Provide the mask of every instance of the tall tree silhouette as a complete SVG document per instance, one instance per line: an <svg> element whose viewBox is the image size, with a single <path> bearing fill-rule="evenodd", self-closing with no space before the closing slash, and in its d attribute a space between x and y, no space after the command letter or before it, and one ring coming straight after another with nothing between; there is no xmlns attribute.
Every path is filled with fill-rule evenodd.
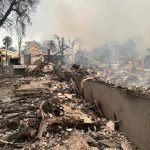
<svg viewBox="0 0 150 150"><path fill-rule="evenodd" d="M12 42L13 42L11 37L7 36L3 38L3 45L5 46L6 50L6 65L8 61L7 51L12 44Z"/></svg>

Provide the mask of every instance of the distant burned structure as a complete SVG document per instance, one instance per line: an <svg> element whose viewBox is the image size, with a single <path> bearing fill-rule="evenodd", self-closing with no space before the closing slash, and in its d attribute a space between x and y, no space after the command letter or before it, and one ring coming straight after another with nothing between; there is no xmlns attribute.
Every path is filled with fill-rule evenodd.
<svg viewBox="0 0 150 150"><path fill-rule="evenodd" d="M24 53L22 56L22 60L23 64L24 64L28 65L33 64L37 61L44 61L45 59L48 55L46 46L44 46L41 44L35 41L28 41L30 42L26 42Z"/></svg>
<svg viewBox="0 0 150 150"><path fill-rule="evenodd" d="M150 69L150 55L146 55L148 56L145 56L144 61L144 67L148 69Z"/></svg>
<svg viewBox="0 0 150 150"><path fill-rule="evenodd" d="M49 47L48 49L47 41L43 42L31 41L27 42L25 44L24 50L22 54L21 60L22 64L29 65L36 65L40 63L38 62L46 62L50 61L48 60L49 55L48 53ZM58 53L57 52L56 48L54 51L51 51L50 56L50 60L51 62L56 63L60 62L61 58L61 55Z"/></svg>

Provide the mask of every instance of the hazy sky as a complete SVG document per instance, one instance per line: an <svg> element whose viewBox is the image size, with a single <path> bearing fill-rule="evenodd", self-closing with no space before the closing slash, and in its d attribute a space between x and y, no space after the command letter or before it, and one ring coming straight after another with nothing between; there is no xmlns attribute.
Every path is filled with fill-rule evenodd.
<svg viewBox="0 0 150 150"><path fill-rule="evenodd" d="M82 38L84 42L84 46L91 47L96 45L100 45L107 40L120 41L124 41L129 38L135 39L138 44L140 49L143 49L150 46L150 37L149 33L150 29L150 0L42 0L36 11L37 13L32 16L32 26L28 27L27 30L25 41L30 40L38 40L51 39L53 35L57 34L58 35L62 35L66 37L78 37ZM1 29L0 31L0 42L5 33ZM15 38L14 33L12 34Z"/></svg>

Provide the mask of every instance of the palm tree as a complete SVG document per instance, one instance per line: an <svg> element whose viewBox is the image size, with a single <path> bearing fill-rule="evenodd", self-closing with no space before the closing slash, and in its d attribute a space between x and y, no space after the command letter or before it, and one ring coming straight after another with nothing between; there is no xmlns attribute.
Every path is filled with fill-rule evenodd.
<svg viewBox="0 0 150 150"><path fill-rule="evenodd" d="M7 36L4 38L3 39L3 45L5 46L6 50L6 66L7 64L8 59L7 56L7 52L8 48L12 45L12 41L13 42L11 37Z"/></svg>
<svg viewBox="0 0 150 150"><path fill-rule="evenodd" d="M50 62L51 56L51 51L54 51L56 47L55 44L56 43L52 40L50 40L50 42L49 40L47 44L48 48L48 62Z"/></svg>

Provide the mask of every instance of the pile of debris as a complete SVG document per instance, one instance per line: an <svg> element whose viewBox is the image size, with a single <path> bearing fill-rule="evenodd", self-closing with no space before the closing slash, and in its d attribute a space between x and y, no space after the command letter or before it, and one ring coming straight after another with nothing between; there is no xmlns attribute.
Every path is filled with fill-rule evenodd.
<svg viewBox="0 0 150 150"><path fill-rule="evenodd" d="M101 70L96 71L90 70L88 71L91 78L92 76L94 81L95 80L99 82L104 83L113 87L116 87L121 88L125 90L129 93L132 93L136 95L148 96L150 93L150 83L147 79L146 82L142 77L141 79L141 75L137 74L130 73L126 71L120 70L115 71L110 69L110 70L105 71Z"/></svg>
<svg viewBox="0 0 150 150"><path fill-rule="evenodd" d="M66 81L60 81L56 74L50 74L43 77L33 77L28 80L29 82L24 83L24 79L20 79L20 86L17 86L17 88L12 88L12 95L6 99L1 99L0 112L0 147L5 150L18 149L41 149L64 150L79 150L83 149L88 150L125 150L136 149L127 139L125 135L117 130L119 126L119 121L114 121L108 120L100 116L98 109L97 111L95 105L85 101L77 94L77 90L76 86L72 80Z"/></svg>
<svg viewBox="0 0 150 150"><path fill-rule="evenodd" d="M35 65L28 66L29 72L29 76L40 77L44 77L46 73L47 74L53 72L54 64L50 63L48 63L40 62L39 64Z"/></svg>

